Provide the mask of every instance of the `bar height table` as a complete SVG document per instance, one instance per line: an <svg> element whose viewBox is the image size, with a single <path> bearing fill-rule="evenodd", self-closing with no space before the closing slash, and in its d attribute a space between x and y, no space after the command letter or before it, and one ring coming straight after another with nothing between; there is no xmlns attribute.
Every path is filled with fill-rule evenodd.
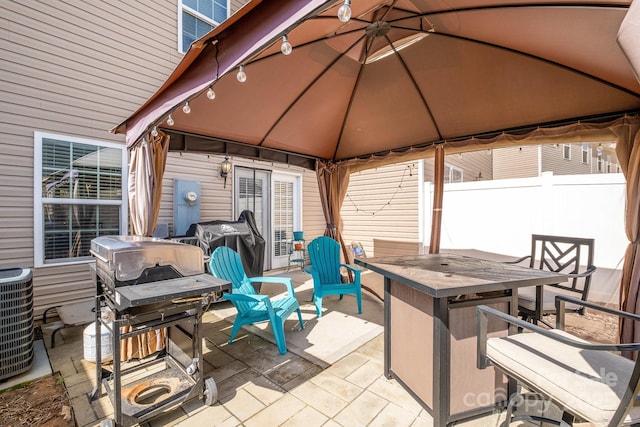
<svg viewBox="0 0 640 427"><path fill-rule="evenodd" d="M356 259L355 263L384 276L384 374L389 378L394 378L420 402L433 417L435 427L445 426L452 422L490 412L499 404L506 402L515 385L492 368L480 370L476 367L477 352L476 347L477 324L475 306L485 304L512 315L517 315L517 288L527 286L540 286L566 281L562 274L454 254L420 255ZM493 319L488 326L492 337L516 332L504 323Z"/></svg>

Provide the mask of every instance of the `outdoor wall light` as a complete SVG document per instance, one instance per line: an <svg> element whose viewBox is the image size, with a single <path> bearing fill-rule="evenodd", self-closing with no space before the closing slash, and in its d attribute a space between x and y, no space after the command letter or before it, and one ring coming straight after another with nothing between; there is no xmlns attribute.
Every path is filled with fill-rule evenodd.
<svg viewBox="0 0 640 427"><path fill-rule="evenodd" d="M189 105L189 101L186 101L185 104L182 109L185 114L189 114L191 111L191 109Z"/></svg>
<svg viewBox="0 0 640 427"><path fill-rule="evenodd" d="M239 69L239 70L237 74L237 80L240 82L245 82L247 78L246 74L244 70L244 66L240 64Z"/></svg>
<svg viewBox="0 0 640 427"><path fill-rule="evenodd" d="M216 95L212 87L213 86L209 86L208 90L207 91L207 98L211 100L215 99Z"/></svg>
<svg viewBox="0 0 640 427"><path fill-rule="evenodd" d="M222 162L220 168L220 176L224 178L224 188L226 188L227 175L228 175L231 170L232 165L230 161L228 156L225 156L225 158Z"/></svg>
<svg viewBox="0 0 640 427"><path fill-rule="evenodd" d="M338 10L337 16L341 22L345 23L349 21L351 17L351 10L350 5L351 1L349 0L344 0L344 3Z"/></svg>
<svg viewBox="0 0 640 427"><path fill-rule="evenodd" d="M167 119L166 122L168 126L172 126L176 123L175 122L171 114L170 114Z"/></svg>
<svg viewBox="0 0 640 427"><path fill-rule="evenodd" d="M292 52L292 46L288 39L287 35L286 34L282 36L281 52L285 55L290 55Z"/></svg>

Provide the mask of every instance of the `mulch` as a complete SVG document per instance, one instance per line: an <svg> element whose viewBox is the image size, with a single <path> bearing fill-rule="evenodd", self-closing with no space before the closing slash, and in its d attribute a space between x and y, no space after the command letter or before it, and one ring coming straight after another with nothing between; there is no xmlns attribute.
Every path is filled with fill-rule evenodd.
<svg viewBox="0 0 640 427"><path fill-rule="evenodd" d="M0 393L0 427L29 427L36 426L59 427L75 427L75 421L70 400L61 375L55 374L18 387Z"/></svg>
<svg viewBox="0 0 640 427"><path fill-rule="evenodd" d="M615 344L618 340L618 317L604 312L586 309L583 316L573 313L567 313L565 319L565 331L591 342L607 344ZM555 316L551 315L544 319L555 326Z"/></svg>

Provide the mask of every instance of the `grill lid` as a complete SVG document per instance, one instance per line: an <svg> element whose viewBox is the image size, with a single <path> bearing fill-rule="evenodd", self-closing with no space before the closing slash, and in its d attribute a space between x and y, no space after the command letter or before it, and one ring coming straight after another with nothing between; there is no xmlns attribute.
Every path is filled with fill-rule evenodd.
<svg viewBox="0 0 640 427"><path fill-rule="evenodd" d="M137 279L146 269L158 266L171 266L183 276L189 276L204 273L204 256L202 251L199 247L161 239L141 236L102 236L91 240L91 253L99 260L104 263L118 281L127 281Z"/></svg>

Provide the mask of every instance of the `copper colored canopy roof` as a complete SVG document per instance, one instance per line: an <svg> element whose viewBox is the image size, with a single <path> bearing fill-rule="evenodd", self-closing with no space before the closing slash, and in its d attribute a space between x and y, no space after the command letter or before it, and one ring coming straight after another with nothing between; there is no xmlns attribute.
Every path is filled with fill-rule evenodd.
<svg viewBox="0 0 640 427"><path fill-rule="evenodd" d="M231 19L197 42L162 88L115 131L126 132L129 146L157 125L163 128L334 161L338 161L483 134L624 113L640 111L640 85L615 38L631 1L534 1L467 0L453 1L425 0L352 0L352 19L344 25L335 15L342 1L277 1L252 1ZM281 38L286 32L294 50L288 57L280 52ZM236 79L237 65L244 64L247 78L244 84ZM373 62L371 58L394 44L393 54ZM212 83L217 97L213 100L206 98L207 87ZM185 116L180 106L190 99L191 113ZM168 126L165 120L171 112L175 125ZM401 42L415 41L402 49Z"/></svg>

